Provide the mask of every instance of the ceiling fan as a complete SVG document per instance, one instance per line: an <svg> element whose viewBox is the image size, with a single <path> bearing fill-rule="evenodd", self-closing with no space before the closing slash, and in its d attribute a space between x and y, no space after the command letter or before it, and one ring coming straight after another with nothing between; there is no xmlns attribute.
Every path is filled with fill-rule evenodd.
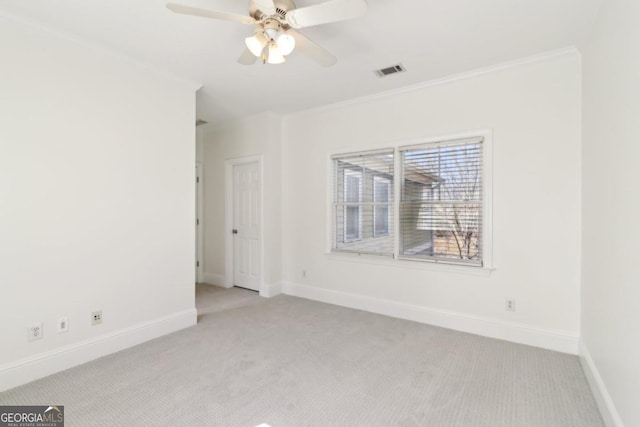
<svg viewBox="0 0 640 427"><path fill-rule="evenodd" d="M167 8L176 13L229 21L247 25L255 25L253 35L245 39L246 48L237 61L244 65L251 65L260 57L263 63L274 64L280 64L286 61L285 56L289 55L295 48L321 65L328 66L334 65L337 61L335 56L294 29L298 29L323 24L355 18L365 14L367 6L365 0L332 0L319 4L301 8L297 8L292 0L249 0L249 16L231 13L202 9L174 3L167 3Z"/></svg>

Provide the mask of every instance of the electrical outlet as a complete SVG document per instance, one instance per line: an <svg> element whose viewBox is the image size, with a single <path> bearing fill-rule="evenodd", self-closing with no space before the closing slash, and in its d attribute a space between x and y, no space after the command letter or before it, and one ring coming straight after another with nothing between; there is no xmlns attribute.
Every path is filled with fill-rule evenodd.
<svg viewBox="0 0 640 427"><path fill-rule="evenodd" d="M57 333L61 333L69 331L68 330L68 321L67 317L62 317L57 320Z"/></svg>
<svg viewBox="0 0 640 427"><path fill-rule="evenodd" d="M102 324L102 311L100 310L92 313L91 321L92 319L92 325Z"/></svg>
<svg viewBox="0 0 640 427"><path fill-rule="evenodd" d="M516 310L516 303L515 299L510 298L506 298L505 301L505 310L515 312Z"/></svg>
<svg viewBox="0 0 640 427"><path fill-rule="evenodd" d="M34 324L32 326L28 328L28 341L32 341L39 340L43 338L43 326L42 322Z"/></svg>

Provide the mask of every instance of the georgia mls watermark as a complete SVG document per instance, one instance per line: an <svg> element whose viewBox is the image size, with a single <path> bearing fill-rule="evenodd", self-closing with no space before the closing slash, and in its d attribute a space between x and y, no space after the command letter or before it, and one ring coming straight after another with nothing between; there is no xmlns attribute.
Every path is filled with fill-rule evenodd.
<svg viewBox="0 0 640 427"><path fill-rule="evenodd" d="M0 427L64 427L64 406L58 405L52 406L0 406Z"/></svg>

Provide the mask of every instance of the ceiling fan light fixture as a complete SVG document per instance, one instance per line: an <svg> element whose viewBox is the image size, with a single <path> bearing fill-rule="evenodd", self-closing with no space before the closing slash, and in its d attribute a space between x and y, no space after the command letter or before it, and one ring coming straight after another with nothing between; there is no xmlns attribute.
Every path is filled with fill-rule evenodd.
<svg viewBox="0 0 640 427"><path fill-rule="evenodd" d="M256 32L253 36L245 38L245 43L247 47L251 52L254 56L259 57L262 55L263 50L266 45L268 40L262 32Z"/></svg>
<svg viewBox="0 0 640 427"><path fill-rule="evenodd" d="M286 60L284 56L276 44L276 43L271 42L268 47L268 53L266 62L269 64L283 64Z"/></svg>
<svg viewBox="0 0 640 427"><path fill-rule="evenodd" d="M265 26L264 33L267 39L272 40L274 40L276 37L278 33L278 32L277 28L276 28Z"/></svg>
<svg viewBox="0 0 640 427"><path fill-rule="evenodd" d="M276 43L277 41L277 46L280 52L284 57L292 53L295 47L295 39L290 35L285 33L281 33L277 38Z"/></svg>

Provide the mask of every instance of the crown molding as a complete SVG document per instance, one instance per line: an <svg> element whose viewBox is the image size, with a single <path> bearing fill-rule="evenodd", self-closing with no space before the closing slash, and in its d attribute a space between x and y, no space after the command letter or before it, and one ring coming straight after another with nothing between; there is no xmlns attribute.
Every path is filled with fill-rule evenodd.
<svg viewBox="0 0 640 427"><path fill-rule="evenodd" d="M13 14L0 10L0 17L15 23L29 28L35 31L52 35L60 39L100 52L105 55L147 70L176 82L195 92L204 86L202 83L186 78L159 68L151 63L140 60L125 53L88 39L83 38L75 34L54 28L40 22Z"/></svg>
<svg viewBox="0 0 640 427"><path fill-rule="evenodd" d="M580 55L578 48L574 46L569 46L561 49L546 52L473 70L402 87L381 92L366 96L358 97L321 106L290 113L283 114L283 118L314 113L329 111L337 109L366 103L428 88L448 84L454 82L465 80L500 71L515 68L546 61L566 56L576 55Z"/></svg>

